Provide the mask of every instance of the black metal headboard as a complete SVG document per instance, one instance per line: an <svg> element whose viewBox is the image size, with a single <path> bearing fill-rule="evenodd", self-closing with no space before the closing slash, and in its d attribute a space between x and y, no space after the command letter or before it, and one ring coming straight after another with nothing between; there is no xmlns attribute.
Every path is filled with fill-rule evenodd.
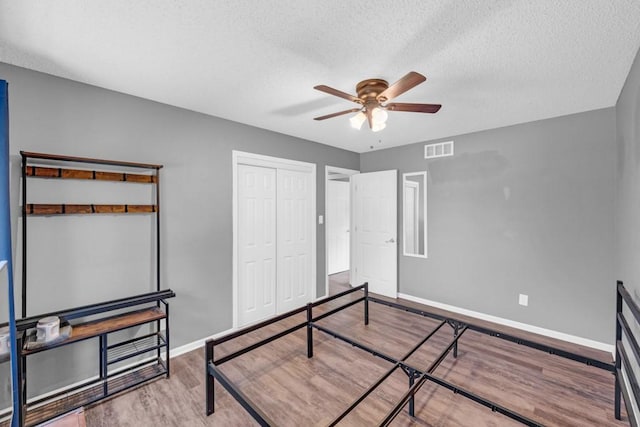
<svg viewBox="0 0 640 427"><path fill-rule="evenodd" d="M621 420L621 397L624 398L629 421L632 427L638 427L638 422L632 408L632 399L639 407L640 389L627 348L630 348L636 365L640 364L640 347L632 329L624 316L623 309L625 304L633 316L633 321L640 326L640 309L624 286L622 281L617 281L616 314L615 374L616 378L615 387L615 418ZM630 384L631 391L624 385L623 370ZM627 345L623 344L623 335L626 339Z"/></svg>

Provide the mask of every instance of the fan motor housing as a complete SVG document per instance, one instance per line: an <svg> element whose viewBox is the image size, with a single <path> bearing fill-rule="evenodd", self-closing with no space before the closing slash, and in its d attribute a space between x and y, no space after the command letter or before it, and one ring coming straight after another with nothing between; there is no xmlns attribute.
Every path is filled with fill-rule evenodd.
<svg viewBox="0 0 640 427"><path fill-rule="evenodd" d="M389 85L387 81L380 79L369 79L361 81L357 85L356 87L357 97L365 101L377 100L378 96L387 89ZM380 101L384 101L382 98Z"/></svg>

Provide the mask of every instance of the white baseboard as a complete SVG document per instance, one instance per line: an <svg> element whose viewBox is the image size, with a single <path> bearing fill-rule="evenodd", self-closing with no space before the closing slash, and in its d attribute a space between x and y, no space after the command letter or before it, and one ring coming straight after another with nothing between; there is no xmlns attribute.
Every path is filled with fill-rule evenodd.
<svg viewBox="0 0 640 427"><path fill-rule="evenodd" d="M174 358L186 353L197 349L204 346L205 342L210 339L216 339L223 336L233 332L238 329L231 328L226 330L204 338L186 344L175 348L172 348L170 352L170 357ZM166 358L164 352L163 352L161 357Z"/></svg>
<svg viewBox="0 0 640 427"><path fill-rule="evenodd" d="M474 311L450 305L425 299L402 293L398 293L398 297L410 301L430 306L483 320L537 334L561 340L607 352L613 354L615 350L613 345L548 329L535 326L503 318Z"/></svg>

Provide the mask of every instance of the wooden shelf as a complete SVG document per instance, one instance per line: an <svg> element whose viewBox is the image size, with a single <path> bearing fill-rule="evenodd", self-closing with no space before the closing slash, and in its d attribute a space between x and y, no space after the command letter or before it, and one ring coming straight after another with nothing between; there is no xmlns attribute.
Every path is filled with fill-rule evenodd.
<svg viewBox="0 0 640 427"><path fill-rule="evenodd" d="M107 393L104 392L104 384L101 382L95 385L74 393L71 393L65 397L27 410L25 424L27 426L33 426L53 418L61 414L72 410L95 402L104 398L118 393L129 388L162 376L166 374L166 370L161 364L157 363L138 370L119 376L112 378L107 381Z"/></svg>
<svg viewBox="0 0 640 427"><path fill-rule="evenodd" d="M154 175L138 174L115 172L61 168L57 168L34 166L26 166L26 176L30 177L47 178L75 179L84 180L94 180L122 182L141 183L156 183L158 178Z"/></svg>
<svg viewBox="0 0 640 427"><path fill-rule="evenodd" d="M152 213L157 212L157 205L127 205L81 204L26 204L26 211L27 215L64 215L87 214L129 214Z"/></svg>
<svg viewBox="0 0 640 427"><path fill-rule="evenodd" d="M109 333L151 322L157 320L163 319L167 316L164 311L157 307L152 307L102 319L88 322L73 326L72 333L70 337L64 340L56 342L34 349L22 349L22 355L25 356L65 345L70 343L79 341L98 336L102 334Z"/></svg>

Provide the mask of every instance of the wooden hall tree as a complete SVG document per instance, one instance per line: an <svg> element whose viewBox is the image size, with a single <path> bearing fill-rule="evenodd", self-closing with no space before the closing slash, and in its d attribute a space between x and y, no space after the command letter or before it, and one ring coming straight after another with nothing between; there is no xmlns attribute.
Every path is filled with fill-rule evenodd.
<svg viewBox="0 0 640 427"><path fill-rule="evenodd" d="M22 318L16 321L18 358L19 409L17 415L19 425L34 425L55 417L60 414L114 395L151 380L170 375L169 354L169 305L167 299L176 296L170 289L161 290L160 270L160 240L159 165L27 152L22 152ZM29 289L34 283L32 272L41 273L35 282L43 282L42 271L36 270L30 272L27 268L32 255L29 248L42 256L41 246L30 242L29 238L42 238L42 234L29 237L28 228L31 220L40 217L39 226L68 233L72 224L81 223L79 219L70 219L61 226L54 223L70 216L84 217L84 227L91 227L92 221L111 221L118 226L122 226L121 215L151 216L156 218L153 230L152 254L147 255L153 266L154 291L96 303L80 305L34 315L34 309L27 304L30 297ZM87 340L95 341L98 346L98 378L89 378L44 397L27 401L27 364L31 355ZM93 186L98 182L114 185L134 185L151 186L154 194L152 203L79 203L75 200L51 200L61 195L49 188L45 191L32 192L29 183L35 179L50 186L73 184L70 198L82 194L80 182ZM96 283L118 281L117 272L127 270L100 259L93 267L104 265L106 269L81 282L81 288L66 289L70 298L84 298L84 302L97 291L108 293L110 289L96 288ZM86 236L76 237L63 245L50 238L60 251L43 253L52 257L72 254L72 258L110 255L111 247L103 248ZM51 342L37 342L33 333L38 320L46 316L58 316L62 325L71 325L71 333ZM36 283L51 296L69 286L69 281L62 280L55 287L48 283ZM73 254L70 243L89 245L89 249ZM84 268L80 259L71 259L71 270ZM37 310L50 310L52 302L41 302ZM85 190L85 195L95 196L95 191ZM129 284L126 289L129 294L136 286ZM114 237L118 231L113 231L108 237ZM30 202L29 197L35 198L37 202Z"/></svg>

